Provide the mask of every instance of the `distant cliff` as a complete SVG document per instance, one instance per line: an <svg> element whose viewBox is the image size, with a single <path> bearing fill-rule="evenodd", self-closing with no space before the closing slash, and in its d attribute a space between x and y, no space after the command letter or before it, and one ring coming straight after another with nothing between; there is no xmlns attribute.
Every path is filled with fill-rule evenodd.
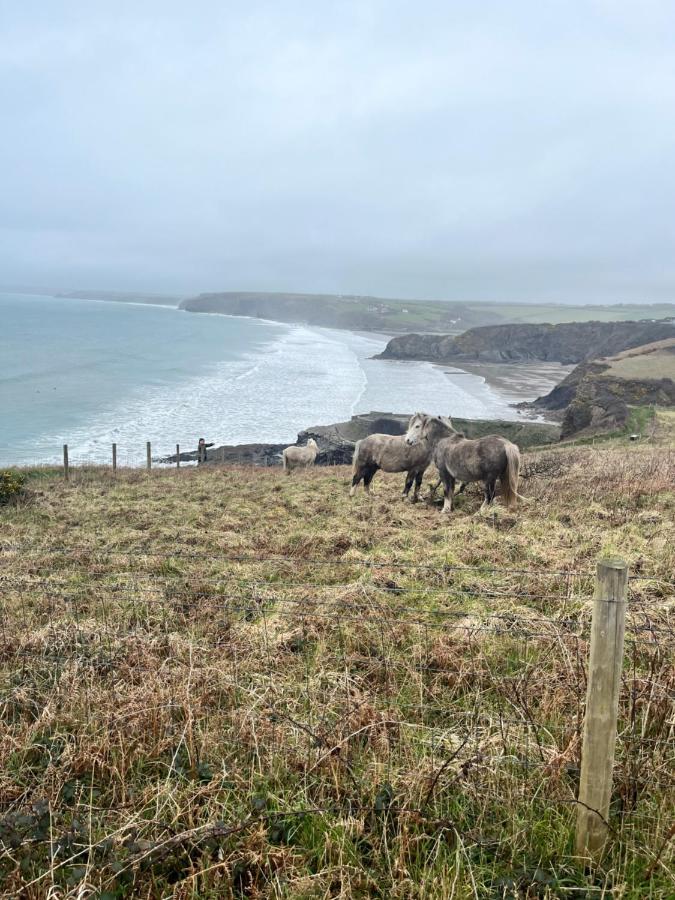
<svg viewBox="0 0 675 900"><path fill-rule="evenodd" d="M393 337L379 358L426 360L441 363L512 362L547 361L573 364L605 356L612 356L627 349L675 336L675 324L668 320L649 321L581 322L557 324L505 324L472 328L457 336L430 334L409 334Z"/></svg>
<svg viewBox="0 0 675 900"><path fill-rule="evenodd" d="M497 310L475 310L464 304L435 301L419 301L391 300L366 296L251 292L205 293L182 302L180 308L194 312L206 312L266 319L285 323L302 324L358 331L402 332L421 327L433 331L460 331L486 321L502 321Z"/></svg>

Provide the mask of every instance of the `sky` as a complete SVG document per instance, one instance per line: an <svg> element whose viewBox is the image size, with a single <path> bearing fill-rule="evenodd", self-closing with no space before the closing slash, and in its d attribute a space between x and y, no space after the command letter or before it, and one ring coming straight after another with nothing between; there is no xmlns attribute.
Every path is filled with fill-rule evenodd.
<svg viewBox="0 0 675 900"><path fill-rule="evenodd" d="M0 0L0 283L58 288L137 290L185 294L223 290L303 291L454 300L600 302L656 302L675 299L675 4L668 0L482 0L478 3L381 0L293 0L91 1Z"/></svg>

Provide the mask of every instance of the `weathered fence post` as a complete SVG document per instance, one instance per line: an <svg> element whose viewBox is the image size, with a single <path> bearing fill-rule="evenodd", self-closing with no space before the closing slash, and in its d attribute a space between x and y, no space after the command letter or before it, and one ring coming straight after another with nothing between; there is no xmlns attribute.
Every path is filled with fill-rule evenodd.
<svg viewBox="0 0 675 900"><path fill-rule="evenodd" d="M63 461L64 477L65 481L69 481L69 466L68 445L64 443L63 448Z"/></svg>
<svg viewBox="0 0 675 900"><path fill-rule="evenodd" d="M221 448L221 461L223 465L225 464L226 460L226 449L224 445Z"/></svg>
<svg viewBox="0 0 675 900"><path fill-rule="evenodd" d="M180 466L180 448L178 442L176 445L176 467L179 468Z"/></svg>
<svg viewBox="0 0 675 900"><path fill-rule="evenodd" d="M112 442L112 470L114 474L117 469L117 444Z"/></svg>
<svg viewBox="0 0 675 900"><path fill-rule="evenodd" d="M147 440L146 445L146 459L147 457L146 465L148 470L150 470L152 466L151 451L151 442Z"/></svg>
<svg viewBox="0 0 675 900"><path fill-rule="evenodd" d="M576 838L577 854L587 857L596 854L603 848L607 835L617 728L618 708L623 658L628 575L627 565L622 559L604 559L597 562L596 588L592 620L586 708L584 724Z"/></svg>

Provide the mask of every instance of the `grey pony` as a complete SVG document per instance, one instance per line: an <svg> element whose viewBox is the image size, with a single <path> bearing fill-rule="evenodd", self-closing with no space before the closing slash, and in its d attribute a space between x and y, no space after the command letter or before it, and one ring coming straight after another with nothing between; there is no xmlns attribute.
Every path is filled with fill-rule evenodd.
<svg viewBox="0 0 675 900"><path fill-rule="evenodd" d="M371 480L379 469L388 472L408 472L402 496L407 497L414 481L413 502L417 502L424 473L431 463L433 451L433 445L426 437L418 441L414 445L407 441L405 435L394 436L383 434L372 434L356 443L353 458L353 473L350 496L354 496L358 484L363 481L365 491L369 493ZM408 422L408 431L428 418L424 413L415 413Z"/></svg>
<svg viewBox="0 0 675 900"><path fill-rule="evenodd" d="M474 440L467 439L464 435L454 429L450 418L427 416L424 421L412 423L404 439L413 447L419 442L433 445L433 459L444 487L444 513L452 512L455 483L459 481L464 485L469 482L480 481L484 483L484 501L482 509L490 505L495 498L497 478L499 479L502 497L509 509L514 509L517 499L524 499L518 492L520 453L517 445L498 435L490 435Z"/></svg>

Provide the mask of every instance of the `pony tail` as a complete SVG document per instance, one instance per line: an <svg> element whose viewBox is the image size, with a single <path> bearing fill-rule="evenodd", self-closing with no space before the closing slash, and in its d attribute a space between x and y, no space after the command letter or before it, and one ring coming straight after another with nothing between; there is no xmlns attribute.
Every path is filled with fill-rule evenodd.
<svg viewBox="0 0 675 900"><path fill-rule="evenodd" d="M357 441L354 446L354 450L352 464L352 471L354 475L356 474L358 465L359 449L361 441Z"/></svg>
<svg viewBox="0 0 675 900"><path fill-rule="evenodd" d="M287 457L285 449L282 454L282 460L283 470L287 472Z"/></svg>
<svg viewBox="0 0 675 900"><path fill-rule="evenodd" d="M520 454L517 446L508 441L505 446L507 461L506 471L500 479L503 497L509 509L515 509L517 499L525 499L519 495L518 490L520 459Z"/></svg>

